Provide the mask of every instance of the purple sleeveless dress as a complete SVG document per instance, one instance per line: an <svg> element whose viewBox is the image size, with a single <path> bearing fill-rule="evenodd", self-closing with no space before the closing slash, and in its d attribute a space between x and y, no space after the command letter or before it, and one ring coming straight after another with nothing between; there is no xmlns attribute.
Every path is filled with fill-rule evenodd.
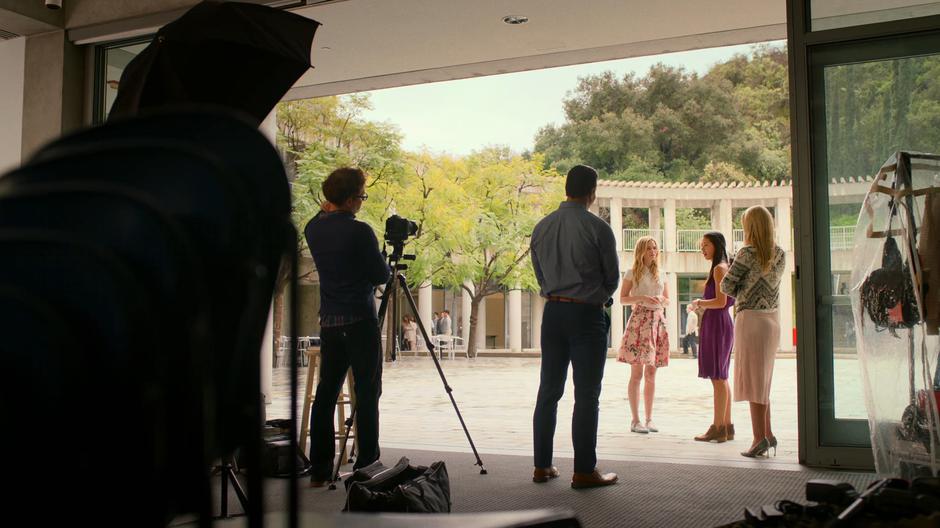
<svg viewBox="0 0 940 528"><path fill-rule="evenodd" d="M711 379L728 379L731 352L733 343L734 327L729 308L734 304L734 298L726 297L725 309L706 309L701 319L699 330L699 377ZM711 275L706 283L702 299L712 299L716 297L716 287L714 279Z"/></svg>

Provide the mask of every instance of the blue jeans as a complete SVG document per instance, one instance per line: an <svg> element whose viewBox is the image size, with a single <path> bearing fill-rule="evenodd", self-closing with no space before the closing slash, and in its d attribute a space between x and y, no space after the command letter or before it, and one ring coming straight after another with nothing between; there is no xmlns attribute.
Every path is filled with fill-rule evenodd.
<svg viewBox="0 0 940 528"><path fill-rule="evenodd" d="M572 366L575 400L572 422L572 441L574 449L574 471L580 473L592 473L596 466L596 441L598 422L599 399L607 351L606 341L610 322L601 306L571 303L548 302L545 308L541 330L541 369L539 390L533 418L534 456L535 467L548 469L552 464L553 439L556 425L557 403L564 393L568 364Z"/></svg>

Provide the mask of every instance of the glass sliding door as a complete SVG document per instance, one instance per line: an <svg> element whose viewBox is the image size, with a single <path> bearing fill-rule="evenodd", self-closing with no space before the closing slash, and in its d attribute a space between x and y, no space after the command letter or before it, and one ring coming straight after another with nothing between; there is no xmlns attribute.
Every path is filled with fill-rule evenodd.
<svg viewBox="0 0 940 528"><path fill-rule="evenodd" d="M849 276L853 267L854 231L861 203L882 163L899 149L940 152L940 17L917 20L918 31L910 31L904 20L821 31L808 31L810 15L815 29L818 21L804 3L790 1L791 90L796 230L798 279L797 290L801 336L799 345L801 445L800 460L808 465L855 468L873 467L866 408L856 350L856 338L849 295ZM813 10L824 2L813 1Z"/></svg>

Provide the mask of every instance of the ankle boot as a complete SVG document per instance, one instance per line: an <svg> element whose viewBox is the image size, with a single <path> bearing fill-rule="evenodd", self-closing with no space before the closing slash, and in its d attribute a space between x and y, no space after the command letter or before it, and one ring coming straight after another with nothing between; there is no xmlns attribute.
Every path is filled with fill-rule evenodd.
<svg viewBox="0 0 940 528"><path fill-rule="evenodd" d="M709 442L718 434L718 429L715 425L711 425L706 433L694 437L695 442L696 441Z"/></svg>
<svg viewBox="0 0 940 528"><path fill-rule="evenodd" d="M728 430L727 426L721 425L723 426L718 426L716 436L710 441L718 443L725 443L728 439Z"/></svg>

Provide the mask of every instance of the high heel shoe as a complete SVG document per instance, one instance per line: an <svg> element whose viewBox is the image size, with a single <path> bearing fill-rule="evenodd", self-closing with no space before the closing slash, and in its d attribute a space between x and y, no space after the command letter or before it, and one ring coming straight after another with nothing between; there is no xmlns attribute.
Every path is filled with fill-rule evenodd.
<svg viewBox="0 0 940 528"><path fill-rule="evenodd" d="M773 448L774 452L774 456L776 456L776 449L778 444L775 436L769 436L771 437L767 437L768 442L768 446L769 448Z"/></svg>
<svg viewBox="0 0 940 528"><path fill-rule="evenodd" d="M741 455L749 458L764 457L768 456L768 450L770 446L767 438L764 438L750 449L747 451L741 453Z"/></svg>

